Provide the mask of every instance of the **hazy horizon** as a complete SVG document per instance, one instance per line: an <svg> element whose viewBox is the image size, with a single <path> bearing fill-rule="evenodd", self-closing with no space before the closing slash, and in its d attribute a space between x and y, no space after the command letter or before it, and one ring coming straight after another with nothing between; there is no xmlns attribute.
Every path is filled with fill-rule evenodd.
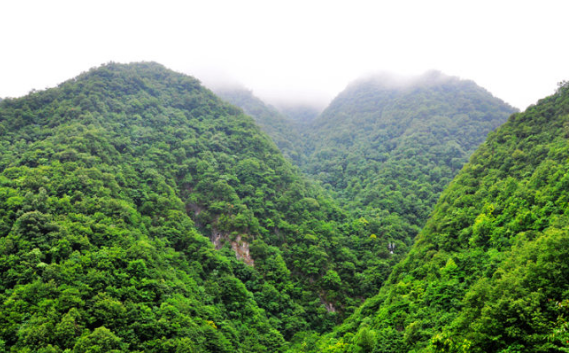
<svg viewBox="0 0 569 353"><path fill-rule="evenodd" d="M390 72L401 75L416 75L431 70L473 81L507 103L521 109L554 92L559 81L569 79L569 67L564 60L569 50L564 44L564 18L569 9L569 3L547 0L539 3L514 1L493 2L488 0L463 2L437 0L432 2L412 0L397 3L361 1L268 2L249 0L239 2L223 1L165 1L159 5L130 1L77 2L58 0L49 3L34 0L27 2L9 2L1 7L6 15L0 23L0 30L7 34L2 41L5 54L0 59L0 97L23 96L31 90L52 87L89 69L110 61L119 62L156 61L174 70L194 76L207 84L216 78L239 83L270 104L297 102L324 106L351 82L364 75L375 72Z"/></svg>

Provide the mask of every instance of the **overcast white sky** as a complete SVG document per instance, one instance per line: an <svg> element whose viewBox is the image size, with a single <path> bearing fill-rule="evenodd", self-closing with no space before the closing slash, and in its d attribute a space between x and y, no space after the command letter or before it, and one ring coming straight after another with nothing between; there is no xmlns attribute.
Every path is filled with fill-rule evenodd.
<svg viewBox="0 0 569 353"><path fill-rule="evenodd" d="M105 62L157 61L172 69L190 74L207 82L223 79L241 82L259 96L271 102L284 99L326 102L335 96L350 82L364 74L376 71L389 71L401 74L418 74L431 69L473 80L496 96L521 109L554 92L557 82L569 79L569 47L567 40L567 17L569 13L569 1L502 1L498 0L454 1L421 0L363 1L312 1L308 0L264 1L239 0L175 1L41 1L8 0L0 2L0 97L16 97L35 89L51 87Z"/></svg>

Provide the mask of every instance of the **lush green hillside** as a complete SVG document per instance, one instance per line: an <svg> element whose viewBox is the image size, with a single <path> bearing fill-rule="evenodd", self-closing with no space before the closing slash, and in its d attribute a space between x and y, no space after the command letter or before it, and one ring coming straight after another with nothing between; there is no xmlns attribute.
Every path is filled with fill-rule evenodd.
<svg viewBox="0 0 569 353"><path fill-rule="evenodd" d="M334 304L341 305L337 308L328 306L328 309L341 311L341 317L355 309L366 298L375 294L389 274L392 268L406 251L405 247L398 247L396 254L390 251L389 244L394 238L378 237L378 223L359 216L349 223L341 225L340 231L341 235L336 235L325 247L332 260L326 272L330 285L322 290ZM259 124L279 146L285 155L294 156L293 162L300 165L306 162L306 149L311 143L306 139L311 136L305 133L310 128L309 124L314 120L316 112L308 107L296 106L288 106L287 111L294 116L288 119L245 89L234 89L216 90L223 98L240 107L254 118ZM317 234L322 232L324 228L319 227L315 229L308 228L305 230ZM304 253L304 249L295 250Z"/></svg>
<svg viewBox="0 0 569 353"><path fill-rule="evenodd" d="M376 78L357 82L340 95L319 118L295 131L300 126L244 91L225 92L224 96L254 117L275 143L242 110L219 99L196 80L153 63L107 64L51 89L0 102L0 352L276 352L280 351L395 352L568 352L569 259L569 86L560 86L559 93L514 116L482 145L440 198L439 202L408 256L403 256L444 188L488 132L500 125L512 109L473 83L432 73L405 85ZM307 180L280 152L279 148L329 191ZM354 313L331 333L323 335L350 314Z"/></svg>
<svg viewBox="0 0 569 353"><path fill-rule="evenodd" d="M563 84L557 93L528 108L525 112L512 115L504 126L492 133L442 195L430 219L418 237L408 257L395 268L388 282L377 296L369 300L332 335L328 336L311 348L315 351L361 352L569 352L569 202L569 85Z"/></svg>
<svg viewBox="0 0 569 353"><path fill-rule="evenodd" d="M353 243L347 247L356 255L355 268L359 281L349 284L353 289L349 297L365 298L375 295L392 268L408 250L415 236L423 226L441 192L489 132L505 121L513 109L470 81L464 81L434 72L404 82L385 75L360 80L352 84L334 100L318 119L298 120L287 120L245 90L230 90L220 94L253 116L285 152L296 146L295 161L306 173L320 181L351 214L358 218L356 234L367 237L365 242ZM344 273L341 278L352 277Z"/></svg>
<svg viewBox="0 0 569 353"><path fill-rule="evenodd" d="M222 180L212 181L203 176L211 172L222 149L239 147L243 158L276 151L238 109L222 103L195 80L170 72L157 64L119 65L112 64L86 73L55 88L19 99L5 99L0 106L0 307L0 351L21 352L60 352L68 349L74 352L192 352L279 351L285 341L236 273L247 269L241 262L216 252L210 241L199 233L186 211L192 204L201 205L207 191L191 193L191 189L229 188ZM218 225L208 219L215 216L205 210L196 220L212 227ZM244 206L236 203L236 216L248 213ZM242 224L249 227L250 216ZM282 164L277 156L275 166Z"/></svg>
<svg viewBox="0 0 569 353"><path fill-rule="evenodd" d="M302 167L303 171L321 181L345 207L368 220L370 230L379 237L396 243L396 249L404 250L422 227L442 191L489 132L504 122L514 110L471 81L464 81L435 72L431 72L403 82L388 75L381 75L356 81L337 97L313 124L306 137L308 161Z"/></svg>
<svg viewBox="0 0 569 353"><path fill-rule="evenodd" d="M292 160L298 165L303 155L303 147L304 143L297 128L298 124L294 121L288 118L273 107L266 104L258 98L253 95L252 92L244 88L239 88L234 87L228 88L215 89L215 93L226 101L243 109L245 113L253 117L255 121L271 138L284 155ZM298 113L303 113L304 109Z"/></svg>
<svg viewBox="0 0 569 353"><path fill-rule="evenodd" d="M94 69L54 88L17 99L5 99L0 105L0 351L23 352L59 352L69 349L75 352L131 351L158 352L270 352L282 350L284 339L306 329L326 330L359 304L361 287L375 284L360 280L365 264L359 261L358 244L371 241L358 222L353 222L296 171L267 136L239 109L223 102L195 80L151 63L126 65L112 64Z"/></svg>

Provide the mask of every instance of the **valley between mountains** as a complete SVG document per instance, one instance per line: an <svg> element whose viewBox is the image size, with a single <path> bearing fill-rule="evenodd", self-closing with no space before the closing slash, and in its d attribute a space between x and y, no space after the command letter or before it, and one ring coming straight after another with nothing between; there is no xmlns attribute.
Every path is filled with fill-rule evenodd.
<svg viewBox="0 0 569 353"><path fill-rule="evenodd" d="M402 83L385 74L360 78L349 85L321 113L302 106L277 109L240 87L208 89L197 80L154 63L108 64L90 70L53 88L0 102L0 352L172 352L569 352L569 87L563 82L555 93L520 113L473 82L431 71Z"/></svg>

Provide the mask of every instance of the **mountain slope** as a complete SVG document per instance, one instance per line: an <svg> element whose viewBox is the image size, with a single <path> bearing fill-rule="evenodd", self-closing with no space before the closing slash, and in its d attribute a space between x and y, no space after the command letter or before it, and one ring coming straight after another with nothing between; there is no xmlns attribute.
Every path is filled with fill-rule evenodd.
<svg viewBox="0 0 569 353"><path fill-rule="evenodd" d="M248 352L281 351L285 339L306 328L327 330L349 309L361 302L356 296L362 264L358 262L353 243L360 241L350 220L333 202L300 176L265 134L240 109L225 103L192 79L151 62L130 65L110 64L92 70L53 89L34 93L20 99L5 99L0 106L0 346L15 352L108 351L180 352L185 351Z"/></svg>
<svg viewBox="0 0 569 353"><path fill-rule="evenodd" d="M321 341L315 351L325 351L334 345L343 348L338 351L419 352L556 352L569 350L568 342L569 259L569 87L564 83L555 95L546 98L522 113L512 115L504 126L492 133L442 195L433 213L406 259L395 268L387 284L376 297L369 300L332 335Z"/></svg>
<svg viewBox="0 0 569 353"><path fill-rule="evenodd" d="M169 71L156 64L119 65L111 64L86 73L55 88L18 99L5 99L0 106L1 153L0 166L0 348L15 352L100 352L279 351L284 343L283 337L273 326L250 292L236 274L245 265L217 252L207 238L201 235L188 215L182 193L192 182L190 168L208 168L192 158L220 142L213 137L231 129L239 141L243 135L255 137L257 130L236 108L223 104L195 80ZM246 142L225 141L235 144L246 154L266 153L262 135L257 145ZM199 134L212 137L211 145L204 147Z"/></svg>
<svg viewBox="0 0 569 353"><path fill-rule="evenodd" d="M289 158L297 164L299 163L303 153L303 144L296 124L274 108L266 104L250 92L244 88L225 88L215 90L216 94L228 102L243 109L245 113L254 118L256 123L268 134L282 152L284 156Z"/></svg>
<svg viewBox="0 0 569 353"><path fill-rule="evenodd" d="M304 234L295 244L288 239L287 243L273 242L268 243L282 249L286 259L307 258L312 260L303 264L295 260L287 263L304 272L304 278L308 277L311 284L317 278L320 292L319 296L329 312L333 314L337 323L348 313L352 312L367 296L375 294L389 274L391 267L400 260L400 254L390 253L386 239L378 238L369 228L369 222L363 218L357 219L344 215L334 217L334 222L305 222L305 226L294 231ZM252 116L280 147L285 155L294 156L293 162L300 164L305 157L304 146L308 143L301 139L300 130L307 128L307 122L292 121L258 99L249 91L242 89L217 89L218 94L230 102L239 106ZM323 209L337 206L320 188L312 185L313 193L320 195L317 201L306 199L304 200L310 208L304 211L304 217L308 220ZM318 251L313 247L318 236ZM309 325L309 330L319 326ZM285 229L291 227L285 224Z"/></svg>
<svg viewBox="0 0 569 353"><path fill-rule="evenodd" d="M464 81L433 72L405 82L383 75L359 80L352 84L334 100L318 119L307 122L288 121L246 90L231 90L221 94L253 116L276 142L288 139L302 157L294 160L306 174L319 180L347 211L359 219L349 231L367 239L347 246L356 254L357 261L342 259L347 267L352 262L360 274L357 282L349 284L355 289L350 297L368 297L375 294L392 268L407 251L413 239L424 224L442 190L459 170L473 151L483 140L486 134L504 122L513 109L470 81ZM281 143L281 150L291 149L291 145ZM297 133L302 131L301 142Z"/></svg>
<svg viewBox="0 0 569 353"><path fill-rule="evenodd" d="M301 166L303 171L321 181L342 205L370 221L370 228L372 232L395 243L401 248L409 245L426 220L441 192L488 133L504 122L514 109L504 103L470 81L465 81L432 72L404 82L387 75L380 75L356 81L338 96L313 124L305 137L307 142L307 162Z"/></svg>

